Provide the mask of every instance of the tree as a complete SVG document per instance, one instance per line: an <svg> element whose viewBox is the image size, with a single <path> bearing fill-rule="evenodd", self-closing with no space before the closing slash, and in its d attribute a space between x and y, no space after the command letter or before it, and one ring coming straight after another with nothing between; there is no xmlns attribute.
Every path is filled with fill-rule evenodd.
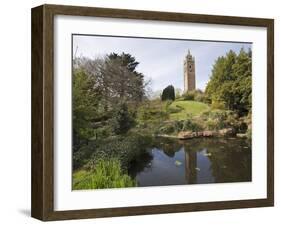
<svg viewBox="0 0 281 226"><path fill-rule="evenodd" d="M101 58L97 58L93 60L88 58L78 58L74 60L74 67L81 68L90 76L96 80L96 85L99 86L103 99L105 110L110 110L110 108L114 108L115 104L119 102L120 99L125 100L129 102L140 103L144 98L147 84L144 80L143 74L136 71L136 67L140 63L135 60L135 58L129 54L123 53L119 55L115 53L112 53Z"/></svg>
<svg viewBox="0 0 281 226"><path fill-rule="evenodd" d="M144 77L142 73L136 71L136 68L139 64L133 56L127 53L122 52L122 54L112 53L108 55L108 60L111 61L117 61L121 66L125 67L128 72L131 72L127 75L133 77L129 79L135 80L134 81L134 97L136 101L141 101L143 98L145 94L144 87L145 89Z"/></svg>
<svg viewBox="0 0 281 226"><path fill-rule="evenodd" d="M240 115L244 115L251 111L251 102L252 86L251 88L252 80L252 71L251 67L252 63L251 54L251 49L248 53L241 49L238 55L231 50L224 56L219 57L216 61L214 65L212 70L212 74L210 80L207 85L206 90L207 97L211 100L213 106L221 106L223 105L225 109L236 111Z"/></svg>
<svg viewBox="0 0 281 226"><path fill-rule="evenodd" d="M117 134L124 134L132 127L134 123L134 119L130 113L127 105L125 102L123 102L119 104L116 109L111 120L111 125L114 133Z"/></svg>
<svg viewBox="0 0 281 226"><path fill-rule="evenodd" d="M105 66L102 71L103 77L108 80L108 84L105 88L107 89L107 93L113 102L114 103L120 99L124 101L133 102L137 103L141 101L144 95L144 84L142 76L136 76L136 73L131 71L125 66L124 66L121 58L111 59L107 58L105 62Z"/></svg>
<svg viewBox="0 0 281 226"><path fill-rule="evenodd" d="M109 54L108 56L109 60L114 60L119 59L121 62L122 66L126 67L129 71L134 72L136 72L136 74L141 74L136 71L136 67L138 66L139 62L136 61L135 57L127 53L121 52L123 53L119 55L119 54L112 52L114 53Z"/></svg>
<svg viewBox="0 0 281 226"><path fill-rule="evenodd" d="M233 95L236 97L233 104L235 109L242 113L246 113L250 111L251 111L252 99L252 66L251 51L250 49L248 53L243 50L245 49L242 49L237 57L236 62L233 66L234 75L235 77L235 81L232 88L233 90Z"/></svg>
<svg viewBox="0 0 281 226"><path fill-rule="evenodd" d="M82 140L86 140L92 137L94 132L91 126L90 122L94 121L96 117L99 117L98 106L101 99L100 93L98 87L95 86L95 81L90 78L83 70L75 69L73 75L73 125L74 143L78 143Z"/></svg>
<svg viewBox="0 0 281 226"><path fill-rule="evenodd" d="M175 90L173 86L171 85L167 86L163 91L161 97L162 102L163 101L170 100L174 101L175 99Z"/></svg>

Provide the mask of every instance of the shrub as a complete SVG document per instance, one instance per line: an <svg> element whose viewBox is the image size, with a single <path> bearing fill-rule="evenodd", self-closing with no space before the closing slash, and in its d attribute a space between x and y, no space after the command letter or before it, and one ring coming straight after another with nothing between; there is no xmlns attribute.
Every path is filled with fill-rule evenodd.
<svg viewBox="0 0 281 226"><path fill-rule="evenodd" d="M91 139L98 139L108 137L114 134L111 133L113 132L111 127L109 126L102 126L104 127L100 127L96 129L95 130L95 134L93 138Z"/></svg>
<svg viewBox="0 0 281 226"><path fill-rule="evenodd" d="M184 122L182 121L175 121L174 124L175 131L178 132L182 131L184 127Z"/></svg>
<svg viewBox="0 0 281 226"><path fill-rule="evenodd" d="M202 130L202 127L200 125L190 118L186 120L183 123L183 129L181 130L185 131L189 131L187 130L194 131L198 131Z"/></svg>
<svg viewBox="0 0 281 226"><path fill-rule="evenodd" d="M127 133L127 132L134 124L134 119L130 113L127 105L125 102L122 102L121 104L117 106L116 110L111 120L111 124L113 132L117 134L122 134Z"/></svg>
<svg viewBox="0 0 281 226"><path fill-rule="evenodd" d="M198 92L196 92L194 98L195 101L202 102L207 102L205 101L205 97L204 93Z"/></svg>
<svg viewBox="0 0 281 226"><path fill-rule="evenodd" d="M158 110L153 110L149 112L150 118L150 120L156 120L156 121L168 119L169 115L167 112L163 111L160 109Z"/></svg>
<svg viewBox="0 0 281 226"><path fill-rule="evenodd" d="M214 109L224 110L225 108L225 104L223 102L213 101L211 105L211 108Z"/></svg>
<svg viewBox="0 0 281 226"><path fill-rule="evenodd" d="M210 110L212 111L207 111L202 114L201 117L206 123L206 128L212 130L217 130L222 129L228 127L230 127L238 131L240 124L240 122L236 113L232 111L218 110Z"/></svg>
<svg viewBox="0 0 281 226"><path fill-rule="evenodd" d="M201 90L197 89L198 90L187 91L187 92L183 94L183 99L186 100L192 100L200 102L206 102L206 99L208 98L206 98L204 93Z"/></svg>
<svg viewBox="0 0 281 226"><path fill-rule="evenodd" d="M73 153L73 166L72 166L74 170L79 168L86 164L89 160L91 156L95 149L95 147L93 146L85 145L81 147L80 146L79 150Z"/></svg>
<svg viewBox="0 0 281 226"><path fill-rule="evenodd" d="M139 107L137 113L138 121L158 121L165 120L169 118L169 115L166 109L163 108L168 108L170 102L168 100L166 104L167 105L163 105L163 102L158 101L160 102L153 100L155 101L151 101L151 103L147 104L147 103L142 105L144 106Z"/></svg>
<svg viewBox="0 0 281 226"><path fill-rule="evenodd" d="M146 148L147 146L150 142L150 137L144 135L132 134L127 134L127 136L125 137L119 136L111 137L107 139L105 139L99 142L97 149L92 155L91 158L94 163L94 164L103 159L109 159L114 158L119 160L123 169L127 169L129 166L131 161L135 160L136 158L145 152L146 152Z"/></svg>
<svg viewBox="0 0 281 226"><path fill-rule="evenodd" d="M157 132L161 134L171 134L175 132L175 129L173 124L165 124L161 126L160 127Z"/></svg>
<svg viewBox="0 0 281 226"><path fill-rule="evenodd" d="M170 134L177 133L181 131L198 131L202 130L202 126L198 123L193 120L192 118L185 120L175 121L167 123L165 123L162 125L160 127L157 132L161 134Z"/></svg>
<svg viewBox="0 0 281 226"><path fill-rule="evenodd" d="M206 128L209 130L214 130L218 129L218 126L216 121L212 119L208 119L206 123Z"/></svg>
<svg viewBox="0 0 281 226"><path fill-rule="evenodd" d="M188 130L196 131L200 129L201 127L197 124L188 120L186 121L181 120L179 121L175 121L167 123L165 123L162 125L160 127L157 132L161 134L170 134L177 133L181 131Z"/></svg>
<svg viewBox="0 0 281 226"><path fill-rule="evenodd" d="M184 100L194 100L194 95L195 97L194 92L187 92L184 94L183 95Z"/></svg>
<svg viewBox="0 0 281 226"><path fill-rule="evenodd" d="M73 189L91 189L112 188L132 187L136 186L136 181L132 179L126 174L122 171L121 166L119 161L115 159L111 159L109 160L100 160L96 165L94 169L89 171L81 170L73 174Z"/></svg>
<svg viewBox="0 0 281 226"><path fill-rule="evenodd" d="M175 99L175 90L173 86L171 85L167 86L163 91L161 97L162 102L163 101L170 100L174 101Z"/></svg>

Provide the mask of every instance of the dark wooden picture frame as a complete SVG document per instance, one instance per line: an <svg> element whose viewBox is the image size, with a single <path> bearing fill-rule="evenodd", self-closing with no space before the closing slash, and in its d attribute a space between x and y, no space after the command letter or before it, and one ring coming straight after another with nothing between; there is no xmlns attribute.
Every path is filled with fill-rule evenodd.
<svg viewBox="0 0 281 226"><path fill-rule="evenodd" d="M203 15L146 11L100 8L52 5L43 5L32 9L32 122L32 188L31 213L32 217L45 221L57 220L122 216L133 215L168 213L241 208L274 206L274 19L269 19ZM53 149L54 109L54 68L54 15L87 16L149 20L162 21L189 22L210 24L231 25L250 26L263 27L267 29L267 198L263 199L255 199L232 201L227 201L192 203L146 206L95 209L62 211L54 211L54 157Z"/></svg>

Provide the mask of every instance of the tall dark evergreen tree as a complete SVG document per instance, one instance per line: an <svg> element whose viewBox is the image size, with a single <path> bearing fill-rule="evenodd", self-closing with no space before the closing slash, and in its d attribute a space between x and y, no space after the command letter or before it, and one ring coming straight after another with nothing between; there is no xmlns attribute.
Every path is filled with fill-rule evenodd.
<svg viewBox="0 0 281 226"><path fill-rule="evenodd" d="M175 90L173 86L171 85L167 86L163 91L161 97L162 102L163 101L170 100L174 101L175 99Z"/></svg>

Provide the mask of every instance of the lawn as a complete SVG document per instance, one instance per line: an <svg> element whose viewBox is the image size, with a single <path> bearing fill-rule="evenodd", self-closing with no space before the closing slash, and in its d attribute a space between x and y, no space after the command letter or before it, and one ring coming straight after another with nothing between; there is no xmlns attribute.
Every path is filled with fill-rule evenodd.
<svg viewBox="0 0 281 226"><path fill-rule="evenodd" d="M193 101L184 101L180 100L182 101L174 101L169 107L170 110L172 110L172 112L170 115L170 119L175 120L182 120L186 119L187 114L191 114L194 116L200 115L203 112L209 110L209 106L206 104L201 102Z"/></svg>

